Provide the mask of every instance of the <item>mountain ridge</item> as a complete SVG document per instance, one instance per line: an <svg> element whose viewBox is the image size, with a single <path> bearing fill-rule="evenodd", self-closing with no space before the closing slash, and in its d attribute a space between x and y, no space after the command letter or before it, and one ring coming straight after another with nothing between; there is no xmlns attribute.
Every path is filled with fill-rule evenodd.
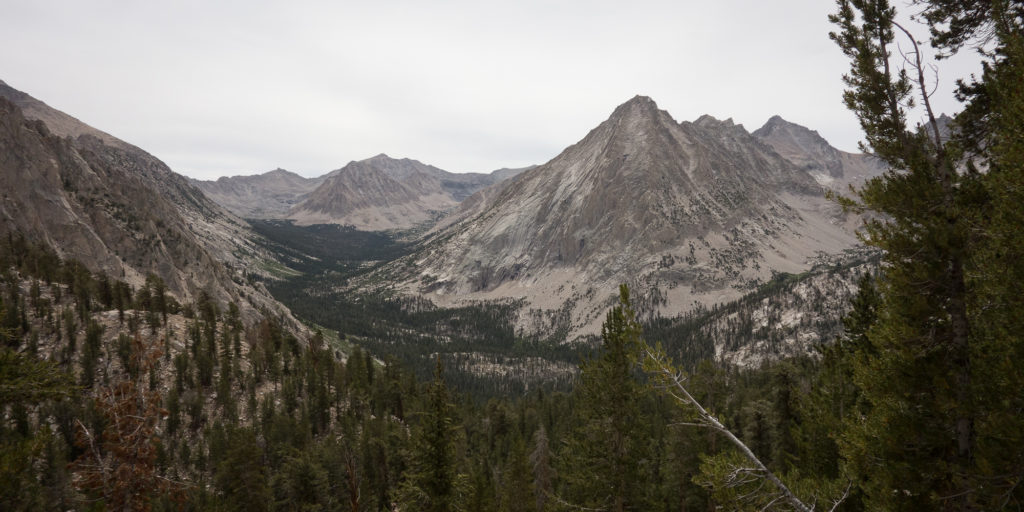
<svg viewBox="0 0 1024 512"><path fill-rule="evenodd" d="M885 166L880 160L870 155L850 153L834 148L816 131L786 120L775 114L763 126L750 134L766 143L782 156L810 174L821 185L833 190L845 192L849 186L860 186L867 180L884 172Z"/></svg>
<svg viewBox="0 0 1024 512"><path fill-rule="evenodd" d="M181 301L192 300L205 292L217 301L238 303L247 319L256 320L262 310L276 312L298 325L285 308L262 287L249 285L246 273L258 273L262 257L256 236L243 221L229 214L159 160L139 148L97 130L7 85L0 89L0 169L0 187L5 191L0 206L0 229L4 234L17 235L55 250L60 257L80 260L90 271L106 273L133 286L141 286L150 272L164 280L168 290ZM21 104L31 107L27 114Z"/></svg>
<svg viewBox="0 0 1024 512"><path fill-rule="evenodd" d="M409 158L396 159L382 153L367 159L350 162L343 167L328 174L323 181L288 212L287 217L300 225L321 224L343 224L366 230L402 230L431 222L455 207L466 197L515 173L508 169L487 174L477 173L451 173Z"/></svg>
<svg viewBox="0 0 1024 512"><path fill-rule="evenodd" d="M418 252L380 271L401 283L398 289L448 305L470 300L527 299L531 308L553 311L571 304L574 334L595 333L610 293L622 282L634 284L639 294L655 293L663 311L682 311L695 301L710 304L738 296L741 288L770 275L769 270L797 272L807 268L819 252L835 253L858 243L846 217L824 199L824 188L808 173L777 153L772 147L734 123L704 116L695 121L678 123L649 97L637 96L614 109L610 117L550 161L480 194L455 215L459 218L430 233Z"/></svg>
<svg viewBox="0 0 1024 512"><path fill-rule="evenodd" d="M202 190L205 195L239 217L253 219L282 218L286 216L289 210L324 181L328 177L306 178L290 171L279 168L262 174L223 177L213 180L190 180L193 185Z"/></svg>

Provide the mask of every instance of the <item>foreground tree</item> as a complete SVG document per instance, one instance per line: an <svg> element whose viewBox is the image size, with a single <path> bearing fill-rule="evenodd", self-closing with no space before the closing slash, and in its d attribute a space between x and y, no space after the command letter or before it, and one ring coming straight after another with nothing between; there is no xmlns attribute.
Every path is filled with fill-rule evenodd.
<svg viewBox="0 0 1024 512"><path fill-rule="evenodd" d="M76 393L72 376L64 371L56 363L40 360L7 347L0 347L0 429L0 510L36 510L55 505L47 503L43 492L46 480L62 469L49 462L55 457L47 457L57 440L48 427L43 427L36 432L29 430L28 411L38 405L48 401L72 398ZM0 338L5 333L0 329Z"/></svg>
<svg viewBox="0 0 1024 512"><path fill-rule="evenodd" d="M720 419L697 400L688 387L689 375L675 366L671 360L660 347L654 348L644 345L644 366L656 386L671 397L682 408L683 418L676 426L707 429L725 438L730 444L729 449L717 455L705 457L701 469L700 484L710 487L717 502L727 504L734 510L767 510L777 507L806 512L816 510L817 503L828 504L834 511L846 500L852 485L836 480L822 480L800 481L795 485L787 484L782 476L771 470L740 437L722 423Z"/></svg>
<svg viewBox="0 0 1024 512"><path fill-rule="evenodd" d="M433 381L427 392L427 409L421 416L412 436L412 451L404 482L399 490L398 500L402 510L429 512L451 512L462 510L463 484L464 477L457 472L455 448L455 432L453 406L450 401L449 393L443 377L441 360L438 355Z"/></svg>
<svg viewBox="0 0 1024 512"><path fill-rule="evenodd" d="M931 109L927 64L913 36L895 21L895 10L887 0L838 0L838 12L830 18L839 29L830 36L852 60L844 101L857 114L866 137L865 148L890 165L890 172L866 184L846 206L878 213L864 226L863 240L885 251L876 320L865 333L867 347L852 362L854 381L866 404L863 414L848 418L839 443L847 474L858 482L869 508L892 510L944 509L949 510L996 509L1021 502L1023 424L1020 420L1022 372L1019 365L1005 362L1022 354L1020 297L1008 275L1022 278L1020 237L1022 172L1022 28L1024 9L1020 3L1002 0L917 0L932 28L932 45L951 54L974 40L984 52L985 72L980 81L961 85L960 97L968 103L948 135ZM924 110L924 124L909 125L906 112L919 101Z"/></svg>
<svg viewBox="0 0 1024 512"><path fill-rule="evenodd" d="M559 474L565 482L565 499L574 506L619 512L627 510L647 510L646 486L649 474L646 423L642 410L647 391L638 380L641 345L640 330L631 307L628 289L623 285L620 289L620 303L609 312L602 328L602 345L597 356L582 365L580 381L575 391L576 401L574 424L579 426L573 430L562 452Z"/></svg>
<svg viewBox="0 0 1024 512"><path fill-rule="evenodd" d="M102 500L108 509L130 511L148 511L153 497L182 491L182 485L162 477L157 470L156 462L159 445L158 426L161 417L168 413L160 407L162 398L157 391L148 391L141 378L137 380L126 379L100 391L95 400L97 409L107 423L101 432L91 429L78 419L76 440L83 453L71 466L75 474L75 483L78 488ZM156 365L160 355L159 349L144 345L139 339L134 338L132 356L140 376L157 370Z"/></svg>

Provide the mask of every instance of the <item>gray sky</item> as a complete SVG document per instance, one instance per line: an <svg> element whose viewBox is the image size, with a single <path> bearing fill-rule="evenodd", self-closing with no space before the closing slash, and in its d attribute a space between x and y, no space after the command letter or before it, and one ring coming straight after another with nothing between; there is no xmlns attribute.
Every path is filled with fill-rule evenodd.
<svg viewBox="0 0 1024 512"><path fill-rule="evenodd" d="M836 147L853 152L860 137L857 121L841 104L842 76L849 65L827 35L833 2L827 0L507 1L206 1L0 0L0 79L73 116L155 154L179 173L202 179L263 172L279 167L312 177L379 153L412 158L455 172L484 171L546 162L609 116L614 108L638 93L651 97L678 120L692 120L704 114L733 119L752 132L774 114L817 130ZM941 112L959 110L950 93L954 78L974 66L967 56L942 68L936 101Z"/></svg>

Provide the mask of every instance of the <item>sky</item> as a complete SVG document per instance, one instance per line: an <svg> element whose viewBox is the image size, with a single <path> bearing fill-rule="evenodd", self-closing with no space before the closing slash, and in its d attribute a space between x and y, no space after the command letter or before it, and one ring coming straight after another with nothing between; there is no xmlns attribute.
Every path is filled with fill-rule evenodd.
<svg viewBox="0 0 1024 512"><path fill-rule="evenodd" d="M753 132L775 114L815 130L841 150L856 151L861 135L855 117L842 106L843 75L849 63L828 37L829 0L508 1L294 1L0 0L0 80L164 160L174 171L199 179L259 173L281 167L311 178L379 153L414 159L454 172L480 172L545 163L608 117L616 106L639 94L649 96L678 121L693 120L704 114L731 119ZM935 109L952 114L960 108L951 95L954 79L976 70L975 58L968 55L940 63ZM924 39L925 27L913 27Z"/></svg>

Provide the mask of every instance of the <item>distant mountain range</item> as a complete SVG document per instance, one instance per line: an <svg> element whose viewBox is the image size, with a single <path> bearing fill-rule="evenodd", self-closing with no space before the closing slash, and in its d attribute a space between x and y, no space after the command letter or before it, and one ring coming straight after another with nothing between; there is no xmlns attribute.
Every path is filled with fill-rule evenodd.
<svg viewBox="0 0 1024 512"><path fill-rule="evenodd" d="M365 230L407 229L430 221L456 206L469 195L494 183L516 172L473 173L455 174L409 159L395 159L382 154L365 160L352 162L328 175L324 181L289 212L288 217L300 224L332 223L349 225Z"/></svg>
<svg viewBox="0 0 1024 512"><path fill-rule="evenodd" d="M236 215L243 218L260 219L278 219L285 218L291 209L325 180L327 176L315 178L307 178L283 169L277 169L262 174L222 177L214 181L190 180L193 185L202 190L205 195Z"/></svg>
<svg viewBox="0 0 1024 512"><path fill-rule="evenodd" d="M343 167L316 178L306 178L281 169L258 175L226 177L213 181L193 180L193 184L230 211L244 218L273 219L292 219L301 225L318 224L342 224L365 230L402 230L429 223L456 206L469 195L519 173L525 169L502 169L488 173L451 173L412 159L397 159L381 154L364 160L351 162Z"/></svg>

